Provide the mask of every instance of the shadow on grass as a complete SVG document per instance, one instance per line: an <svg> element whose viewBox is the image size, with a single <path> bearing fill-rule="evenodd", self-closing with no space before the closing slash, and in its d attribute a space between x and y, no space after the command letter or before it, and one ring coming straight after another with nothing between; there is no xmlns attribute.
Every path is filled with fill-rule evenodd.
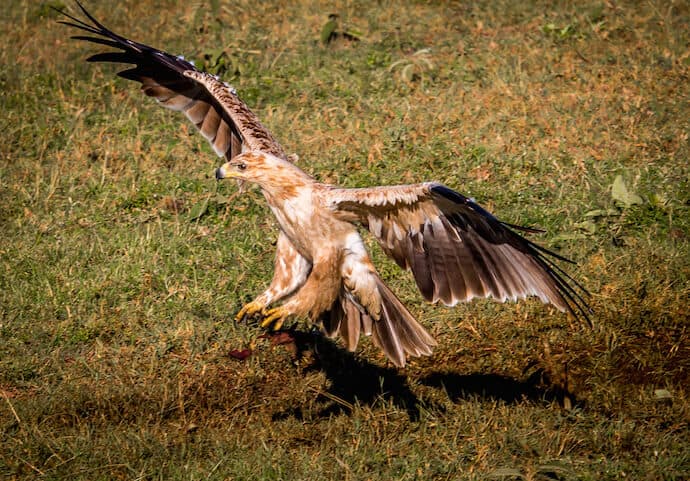
<svg viewBox="0 0 690 481"><path fill-rule="evenodd" d="M405 412L413 422L420 417L420 407L428 407L430 402L419 397L409 388L407 371L375 365L342 348L319 332L289 331L296 349L295 354L298 362L308 356L312 357L305 371L322 371L330 382L327 390L318 393L316 399L317 404L325 406L315 415L321 419L336 414L350 414L355 406L373 407L382 402L389 402ZM498 400L511 404L530 402L550 404L555 401L562 405L583 407L582 403L569 391L551 380L543 370L537 369L528 378L520 380L497 374L462 374L450 371L436 371L420 379L421 384L431 387L444 389L451 401L456 402L480 399ZM299 406L272 415L274 421L292 417L302 420L304 416L303 408ZM435 407L442 410L442 406Z"/></svg>
<svg viewBox="0 0 690 481"><path fill-rule="evenodd" d="M462 374L451 372L434 372L419 381L424 385L443 388L453 402L457 402L479 398L486 399L498 400L511 404L519 403L525 401L549 403L556 401L562 406L566 404L573 406L583 407L582 402L577 400L574 395L564 388L553 383L542 370L538 370L525 380L517 380L503 375L474 373L470 374Z"/></svg>
<svg viewBox="0 0 690 481"><path fill-rule="evenodd" d="M317 395L317 402L326 405L316 415L321 418L336 414L349 414L355 405L372 407L382 402L390 402L401 410L405 411L411 420L419 420L419 405L423 402L413 393L408 384L408 377L396 369L378 366L356 356L352 353L340 347L336 343L317 332L290 331L296 345L296 355L298 360L314 355L312 360L306 371L322 371L330 382L328 390ZM273 415L274 421L291 416L301 419L303 415L300 407Z"/></svg>

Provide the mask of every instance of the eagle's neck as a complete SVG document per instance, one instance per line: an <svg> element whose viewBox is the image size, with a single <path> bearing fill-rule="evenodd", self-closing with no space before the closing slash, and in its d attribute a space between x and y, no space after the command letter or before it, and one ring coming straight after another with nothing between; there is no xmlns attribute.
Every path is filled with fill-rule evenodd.
<svg viewBox="0 0 690 481"><path fill-rule="evenodd" d="M286 205L290 205L296 202L297 199L302 199L311 196L313 181L309 182L304 182L299 179L286 179L286 182L279 185L274 184L268 187L262 186L262 191L270 207L275 211L275 209L284 209Z"/></svg>
<svg viewBox="0 0 690 481"><path fill-rule="evenodd" d="M310 191L316 182L312 177L291 163L285 162L278 168L271 169L270 174L265 176L259 183L262 190L271 205L280 206L286 201L301 195L306 191Z"/></svg>

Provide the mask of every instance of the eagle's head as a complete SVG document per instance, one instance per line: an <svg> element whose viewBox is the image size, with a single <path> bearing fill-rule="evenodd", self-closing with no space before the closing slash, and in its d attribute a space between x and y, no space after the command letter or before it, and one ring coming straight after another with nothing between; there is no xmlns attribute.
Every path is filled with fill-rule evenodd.
<svg viewBox="0 0 690 481"><path fill-rule="evenodd" d="M269 157L273 157L260 152L254 152L250 151L236 156L218 168L215 173L216 180L231 178L259 183L266 173L268 165L270 161Z"/></svg>
<svg viewBox="0 0 690 481"><path fill-rule="evenodd" d="M248 151L232 158L216 170L215 175L217 180L231 178L259 184L262 188L267 189L283 184L289 184L310 177L292 163L270 154L258 151Z"/></svg>

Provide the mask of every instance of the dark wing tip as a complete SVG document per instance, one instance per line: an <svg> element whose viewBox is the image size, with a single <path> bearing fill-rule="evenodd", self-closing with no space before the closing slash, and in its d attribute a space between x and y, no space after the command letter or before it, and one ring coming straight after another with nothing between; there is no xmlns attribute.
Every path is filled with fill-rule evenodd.
<svg viewBox="0 0 690 481"><path fill-rule="evenodd" d="M434 184L430 187L430 191L455 203L460 204L464 204L469 199L463 195L454 190L449 188L442 184Z"/></svg>
<svg viewBox="0 0 690 481"><path fill-rule="evenodd" d="M431 192L444 198L456 204L465 205L480 214L484 217L498 222L498 219L492 214L484 209L471 198L465 196L441 184L435 184L430 188Z"/></svg>
<svg viewBox="0 0 690 481"><path fill-rule="evenodd" d="M431 192L455 204L464 206L480 217L463 215L461 219L456 219L457 216L450 216L451 222L455 223L461 220L469 225L483 238L488 242L501 243L507 242L515 248L534 259L547 274L560 294L567 309L575 318L584 318L591 328L593 324L590 315L593 311L586 301L583 296L590 296L589 292L570 275L555 263L553 259L574 264L575 262L535 243L520 235L516 230L528 232L544 232L539 230L502 222L471 199L441 184L436 184L429 188Z"/></svg>
<svg viewBox="0 0 690 481"><path fill-rule="evenodd" d="M503 225L513 229L529 233L533 233L537 234L546 232L545 230L532 227L528 226L519 225L501 221Z"/></svg>
<svg viewBox="0 0 690 481"><path fill-rule="evenodd" d="M198 70L192 63L179 56L175 56L147 45L130 40L115 33L98 21L79 1L75 0L80 9L91 23L87 22L59 9L54 9L69 20L59 20L58 23L85 31L94 36L76 35L71 38L82 40L123 50L128 56L98 58L93 56L90 61L120 62L140 65L145 64L149 65L153 63L180 73L189 70Z"/></svg>

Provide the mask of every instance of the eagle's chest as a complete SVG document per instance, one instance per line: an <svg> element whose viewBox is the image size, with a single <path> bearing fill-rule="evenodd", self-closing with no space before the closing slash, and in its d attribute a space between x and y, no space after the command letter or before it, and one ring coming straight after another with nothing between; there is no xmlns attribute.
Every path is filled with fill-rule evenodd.
<svg viewBox="0 0 690 481"><path fill-rule="evenodd" d="M287 236L298 249L302 255L307 255L310 259L313 250L311 245L315 236L318 236L318 226L316 225L319 215L310 191L306 189L293 196L281 198L277 196L267 196L268 203L280 226Z"/></svg>
<svg viewBox="0 0 690 481"><path fill-rule="evenodd" d="M317 195L313 195L309 189L295 195L281 198L267 196L269 205L283 231L301 254L311 261L326 251L332 251L337 248L334 241L344 226L352 230L352 226L344 224L333 217L328 209L324 208Z"/></svg>

